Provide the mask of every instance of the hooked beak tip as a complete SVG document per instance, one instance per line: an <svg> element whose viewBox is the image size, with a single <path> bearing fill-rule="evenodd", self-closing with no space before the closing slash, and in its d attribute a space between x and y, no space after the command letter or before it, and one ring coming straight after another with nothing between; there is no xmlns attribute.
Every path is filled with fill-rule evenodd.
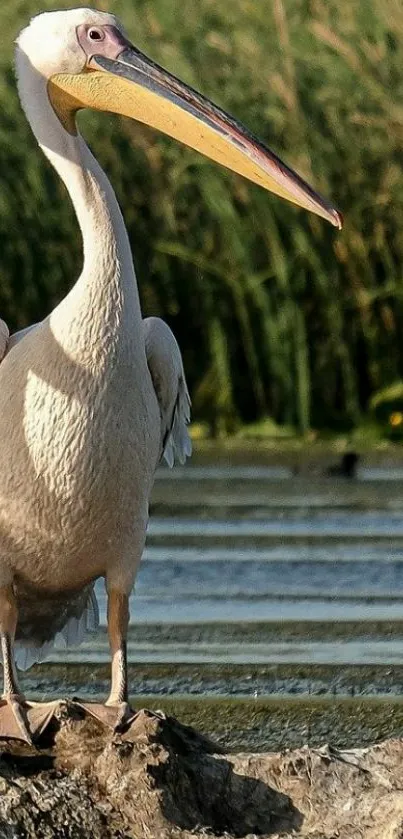
<svg viewBox="0 0 403 839"><path fill-rule="evenodd" d="M333 208L332 208L330 212L330 217L328 216L330 223L339 230L342 230L344 223L344 219L342 213L341 213L337 210Z"/></svg>
<svg viewBox="0 0 403 839"><path fill-rule="evenodd" d="M332 224L340 230L343 228L344 220L342 213L336 210L334 210L332 216L333 214L333 219Z"/></svg>

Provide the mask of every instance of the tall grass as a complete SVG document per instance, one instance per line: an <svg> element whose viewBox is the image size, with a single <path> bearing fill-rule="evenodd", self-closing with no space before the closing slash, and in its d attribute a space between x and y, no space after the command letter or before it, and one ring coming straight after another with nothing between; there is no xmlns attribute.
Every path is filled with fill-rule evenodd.
<svg viewBox="0 0 403 839"><path fill-rule="evenodd" d="M265 414L305 430L310 426L351 425L358 421L373 391L403 375L403 4L398 0L362 0L358 4L331 0L224 0L152 0L119 0L97 6L119 14L137 46L237 116L344 211L346 224L340 235L322 221L292 207L143 126L106 115L85 114L80 125L117 190L132 242L144 311L164 316L175 330L182 348L197 417L206 417L218 432ZM82 246L67 194L36 149L17 101L11 62L13 37L38 8L32 1L8 2L0 8L0 29L3 43L0 100L0 312L16 327L42 317L70 287L79 270ZM55 0L41 0L41 10L55 7Z"/></svg>

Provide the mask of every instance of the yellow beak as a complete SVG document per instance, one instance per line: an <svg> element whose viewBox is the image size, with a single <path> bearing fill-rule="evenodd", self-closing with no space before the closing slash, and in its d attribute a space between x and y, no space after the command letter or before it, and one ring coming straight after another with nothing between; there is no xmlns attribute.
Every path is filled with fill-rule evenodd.
<svg viewBox="0 0 403 839"><path fill-rule="evenodd" d="M69 131L75 131L74 112L83 107L120 114L137 120L157 129L203 154L214 161L270 191L324 218L340 229L342 225L342 216L332 205L318 194L297 174L239 123L207 99L154 63L134 47L127 47L115 60L98 54L90 58L87 69L79 74L56 74L49 80L48 89L53 106Z"/></svg>

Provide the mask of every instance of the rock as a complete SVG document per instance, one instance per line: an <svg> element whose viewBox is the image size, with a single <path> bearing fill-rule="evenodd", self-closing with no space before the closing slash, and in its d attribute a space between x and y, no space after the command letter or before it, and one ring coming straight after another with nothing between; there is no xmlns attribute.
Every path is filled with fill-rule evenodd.
<svg viewBox="0 0 403 839"><path fill-rule="evenodd" d="M247 837L263 836L308 839L397 839L403 835L403 742L391 740L367 749L339 752L328 746L318 749L305 748L274 754L253 754L225 755L207 738L172 718L163 718L141 710L126 733L114 736L94 719L78 712L77 708L66 704L61 718L55 721L37 749L12 741L2 741L0 749L0 839L186 839L206 836Z"/></svg>

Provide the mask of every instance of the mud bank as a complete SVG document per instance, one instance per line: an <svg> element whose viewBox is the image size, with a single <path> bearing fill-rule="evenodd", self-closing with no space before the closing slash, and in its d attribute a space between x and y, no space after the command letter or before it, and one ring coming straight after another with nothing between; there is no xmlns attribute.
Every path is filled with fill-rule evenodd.
<svg viewBox="0 0 403 839"><path fill-rule="evenodd" d="M366 749L339 751L328 746L267 754L217 754L216 746L208 739L171 718L156 717L142 710L126 733L113 736L90 717L83 717L67 704L37 749L3 740L0 752L0 837L23 837L27 839L81 839L90 835L94 839L161 839L215 836L238 837L257 836L310 839L380 839L397 839L403 828L403 741L390 740Z"/></svg>

